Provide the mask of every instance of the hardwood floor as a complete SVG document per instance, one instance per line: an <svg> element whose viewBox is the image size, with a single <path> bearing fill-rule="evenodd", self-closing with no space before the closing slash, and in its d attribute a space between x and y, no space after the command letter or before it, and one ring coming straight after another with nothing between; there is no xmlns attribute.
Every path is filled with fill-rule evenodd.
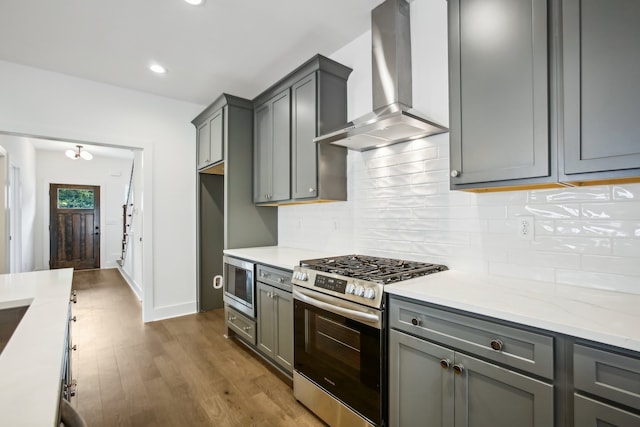
<svg viewBox="0 0 640 427"><path fill-rule="evenodd" d="M72 339L77 348L72 357L73 377L78 381L77 394L72 403L91 427L134 426L318 426L325 425L294 399L289 381L235 340L225 338L223 310L218 310L144 324L141 319L141 305L116 269L74 271L73 288L78 292L78 302L71 307L78 321L72 325Z"/></svg>

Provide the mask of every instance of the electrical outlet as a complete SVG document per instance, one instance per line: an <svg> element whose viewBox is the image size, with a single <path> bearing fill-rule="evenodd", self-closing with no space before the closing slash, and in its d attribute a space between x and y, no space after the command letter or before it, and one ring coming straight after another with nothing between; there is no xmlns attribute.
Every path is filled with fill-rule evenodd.
<svg viewBox="0 0 640 427"><path fill-rule="evenodd" d="M525 240L533 240L534 236L534 220L533 216L518 216L516 219L516 232L518 237Z"/></svg>

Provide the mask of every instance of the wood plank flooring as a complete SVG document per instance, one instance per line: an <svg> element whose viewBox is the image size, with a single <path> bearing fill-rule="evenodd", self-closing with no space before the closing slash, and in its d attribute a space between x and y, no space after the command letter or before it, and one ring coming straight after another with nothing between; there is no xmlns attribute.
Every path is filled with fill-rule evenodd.
<svg viewBox="0 0 640 427"><path fill-rule="evenodd" d="M73 288L78 292L78 302L71 307L78 321L72 325L72 342L78 346L72 357L72 374L78 383L77 394L72 403L91 427L138 426L325 426L322 422L293 398L291 382L235 340L224 338L224 319L222 309L144 324L141 319L141 305L116 269L74 271Z"/></svg>

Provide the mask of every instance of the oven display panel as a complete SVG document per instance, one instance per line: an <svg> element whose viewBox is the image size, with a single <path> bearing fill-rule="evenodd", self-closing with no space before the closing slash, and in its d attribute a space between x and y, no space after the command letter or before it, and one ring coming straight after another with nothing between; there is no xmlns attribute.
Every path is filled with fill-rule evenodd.
<svg viewBox="0 0 640 427"><path fill-rule="evenodd" d="M321 275L316 275L314 286L329 290L343 294L345 293L346 286L347 282L346 280L337 279Z"/></svg>

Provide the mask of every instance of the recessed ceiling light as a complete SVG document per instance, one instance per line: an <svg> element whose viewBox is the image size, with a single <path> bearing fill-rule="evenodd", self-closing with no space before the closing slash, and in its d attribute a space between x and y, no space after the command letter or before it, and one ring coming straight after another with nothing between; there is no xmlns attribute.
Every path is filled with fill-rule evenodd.
<svg viewBox="0 0 640 427"><path fill-rule="evenodd" d="M205 4L204 3L205 0L183 0L186 2L191 5L195 5L194 6Z"/></svg>
<svg viewBox="0 0 640 427"><path fill-rule="evenodd" d="M159 74L163 74L167 72L166 68L158 64L153 64L149 67L151 71L152 71Z"/></svg>

